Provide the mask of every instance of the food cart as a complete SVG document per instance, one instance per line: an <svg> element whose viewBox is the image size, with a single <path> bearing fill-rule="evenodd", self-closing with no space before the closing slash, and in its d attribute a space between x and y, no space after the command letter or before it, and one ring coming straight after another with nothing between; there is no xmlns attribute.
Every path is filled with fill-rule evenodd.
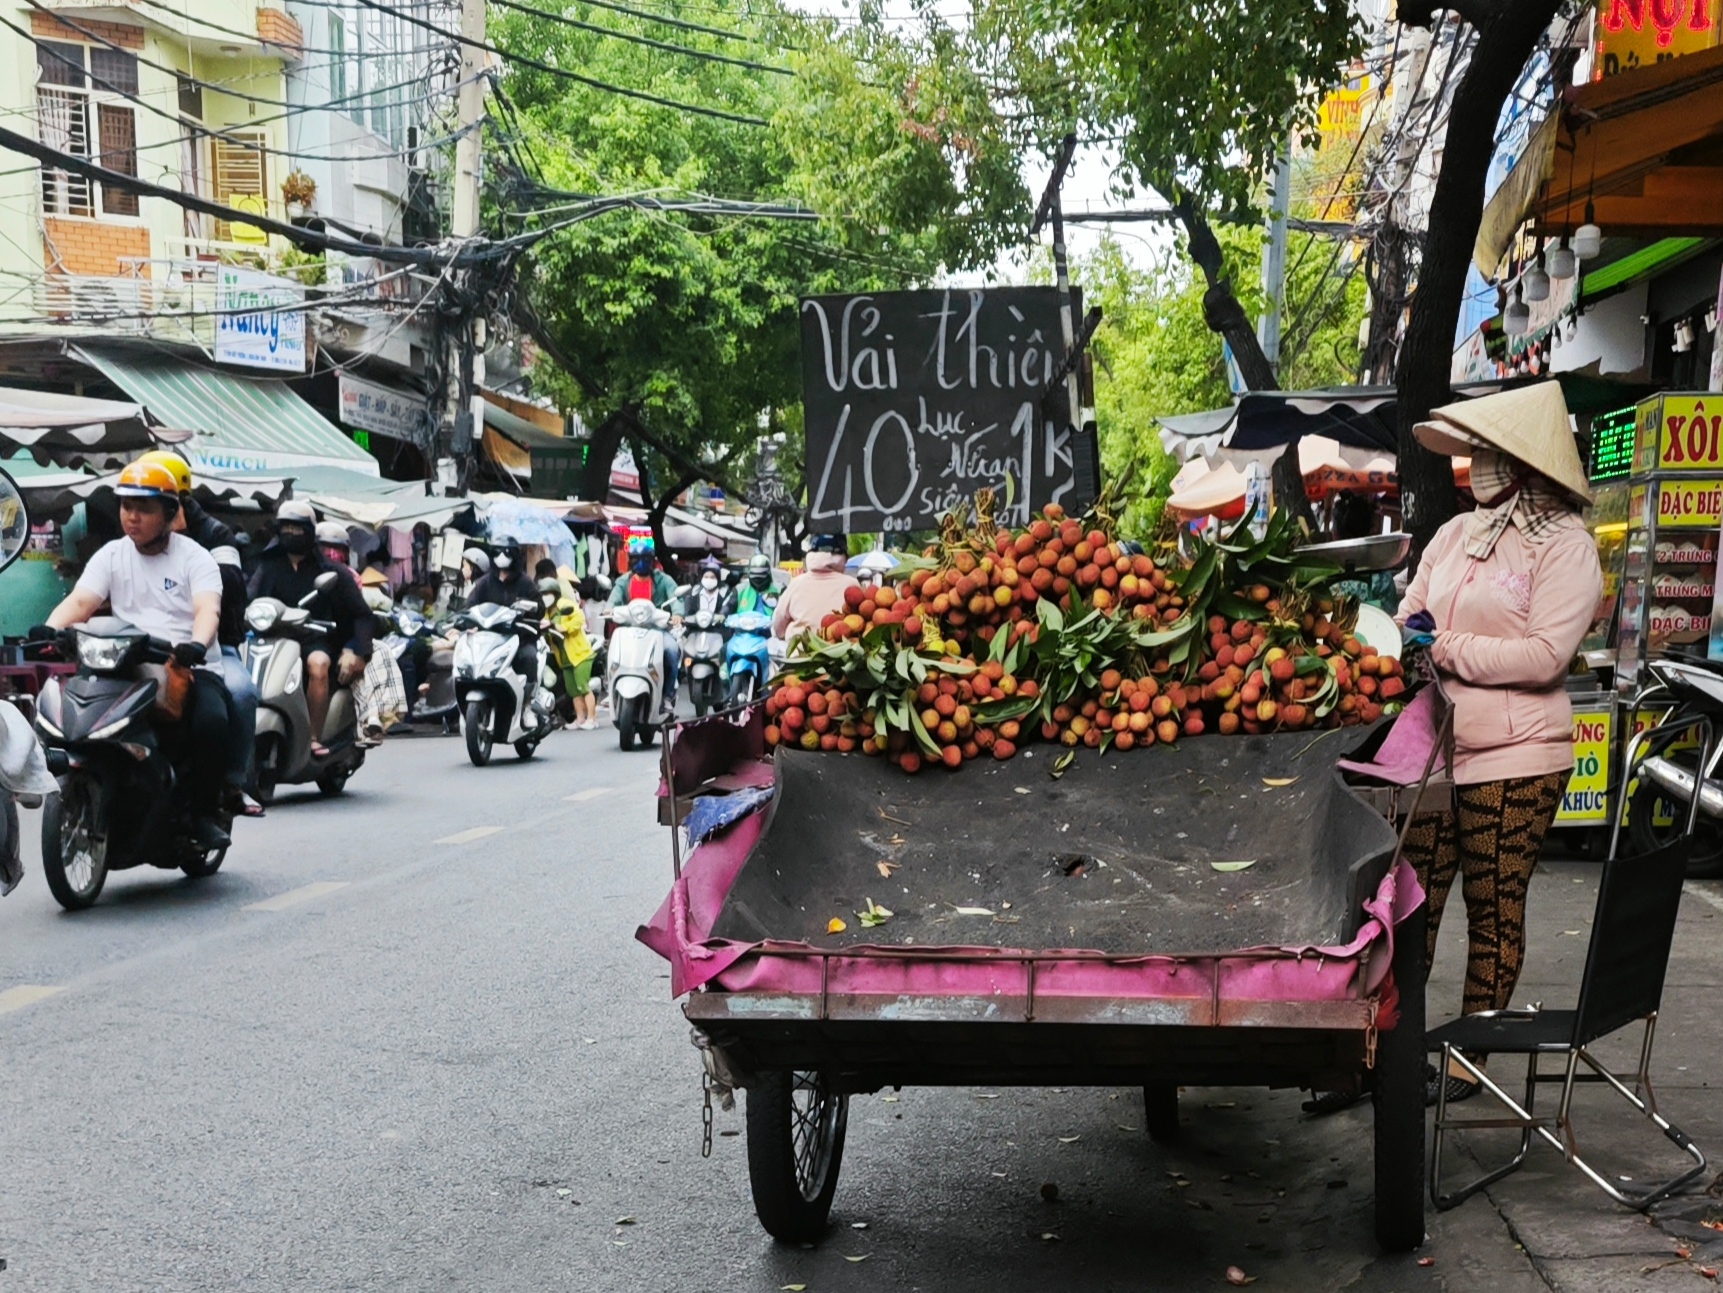
<svg viewBox="0 0 1723 1293"><path fill-rule="evenodd" d="M749 1168L756 1210L767 1231L785 1242L811 1242L823 1232L842 1163L849 1096L899 1085L1115 1085L1143 1090L1149 1134L1164 1140L1177 1134L1179 1084L1302 1086L1346 1091L1370 1075L1375 1106L1375 1235L1386 1250L1408 1250L1423 1240L1423 896L1388 823L1340 781L1335 758L1367 737L1365 729L1198 740L1133 758L1086 758L1053 779L1053 754L1032 762L975 764L956 776L906 778L882 759L766 748L759 709L682 724L665 742L665 801L673 831L685 820L694 845L663 904L638 937L665 958L708 1068L709 1095L746 1089Z"/></svg>

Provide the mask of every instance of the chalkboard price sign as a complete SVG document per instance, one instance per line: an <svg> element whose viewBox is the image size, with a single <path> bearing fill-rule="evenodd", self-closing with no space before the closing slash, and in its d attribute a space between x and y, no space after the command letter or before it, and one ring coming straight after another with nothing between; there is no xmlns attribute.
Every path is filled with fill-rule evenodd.
<svg viewBox="0 0 1723 1293"><path fill-rule="evenodd" d="M809 527L814 533L900 531L936 528L941 516L985 486L992 486L1001 503L1000 521L1022 525L1031 512L1055 501L1074 511L1093 498L1093 446L1075 444L1063 381L1053 382L1063 360L1058 291L1049 287L998 287L808 297L800 303Z"/></svg>

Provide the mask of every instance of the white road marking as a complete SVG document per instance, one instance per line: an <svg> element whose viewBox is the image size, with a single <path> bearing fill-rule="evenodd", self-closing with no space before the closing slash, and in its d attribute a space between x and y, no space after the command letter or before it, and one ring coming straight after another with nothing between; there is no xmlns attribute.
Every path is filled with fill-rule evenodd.
<svg viewBox="0 0 1723 1293"><path fill-rule="evenodd" d="M17 986L0 993L0 1015L15 1011L62 992L65 988L58 986L25 984Z"/></svg>
<svg viewBox="0 0 1723 1293"><path fill-rule="evenodd" d="M614 792L615 788L610 786L594 786L564 797L564 802L586 802Z"/></svg>
<svg viewBox="0 0 1723 1293"><path fill-rule="evenodd" d="M1723 911L1723 895L1710 888L1701 886L1690 882L1684 885L1684 893L1696 897L1719 911Z"/></svg>
<svg viewBox="0 0 1723 1293"><path fill-rule="evenodd" d="M455 845L468 843L501 832L507 828L499 826L486 826L472 828L432 841L436 845Z"/></svg>
<svg viewBox="0 0 1723 1293"><path fill-rule="evenodd" d="M347 886L348 882L325 882L312 883L286 892L270 899L247 905L242 910L270 912L280 911L326 895Z"/></svg>

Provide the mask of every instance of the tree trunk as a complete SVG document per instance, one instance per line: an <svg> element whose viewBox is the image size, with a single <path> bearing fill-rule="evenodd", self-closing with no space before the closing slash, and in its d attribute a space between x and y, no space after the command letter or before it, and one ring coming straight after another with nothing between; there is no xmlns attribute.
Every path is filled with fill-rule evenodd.
<svg viewBox="0 0 1723 1293"><path fill-rule="evenodd" d="M701 473L685 470L676 480L651 506L648 519L653 533L655 547L660 565L669 573L671 569L672 553L665 536L664 522L667 509L674 499L700 479ZM644 489L644 475L642 481Z"/></svg>
<svg viewBox="0 0 1723 1293"><path fill-rule="evenodd" d="M624 413L618 412L609 416L592 433L587 443L586 458L581 470L578 497L584 501L603 503L608 499L611 470L616 456L622 444L628 424Z"/></svg>
<svg viewBox="0 0 1723 1293"><path fill-rule="evenodd" d="M1187 234L1188 252L1203 273L1207 286L1203 300L1205 324L1228 343L1247 390L1279 390L1278 380L1263 351L1252 322L1237 299L1227 274L1222 250L1204 214L1189 195L1180 193L1173 207Z"/></svg>
<svg viewBox="0 0 1723 1293"><path fill-rule="evenodd" d="M1427 451L1413 439L1413 426L1450 397L1450 365L1466 273L1482 214L1486 175L1495 147L1494 132L1503 104L1560 4L1560 0L1496 0L1495 4L1472 3L1455 8L1475 24L1479 35L1466 72L1453 94L1442 159L1429 212L1419 279L1399 356L1398 391L1398 472L1404 516L1419 551L1458 508L1450 460Z"/></svg>

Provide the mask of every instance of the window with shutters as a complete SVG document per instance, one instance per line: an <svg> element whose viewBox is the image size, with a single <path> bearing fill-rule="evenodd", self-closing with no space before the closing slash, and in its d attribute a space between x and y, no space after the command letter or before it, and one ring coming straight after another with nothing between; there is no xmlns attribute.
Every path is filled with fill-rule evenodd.
<svg viewBox="0 0 1723 1293"><path fill-rule="evenodd" d="M265 147L266 139L264 133L231 131L211 141L212 175L215 201L262 215L267 213L267 171ZM233 222L217 220L215 238L224 241L235 240Z"/></svg>
<svg viewBox="0 0 1723 1293"><path fill-rule="evenodd" d="M136 57L124 51L60 41L39 41L37 47L38 70L36 100L39 138L44 145L126 175L137 175L136 113L126 96L138 92L138 66ZM42 207L47 214L79 216L110 215L134 217L139 214L137 193L101 184L59 167L42 167Z"/></svg>

